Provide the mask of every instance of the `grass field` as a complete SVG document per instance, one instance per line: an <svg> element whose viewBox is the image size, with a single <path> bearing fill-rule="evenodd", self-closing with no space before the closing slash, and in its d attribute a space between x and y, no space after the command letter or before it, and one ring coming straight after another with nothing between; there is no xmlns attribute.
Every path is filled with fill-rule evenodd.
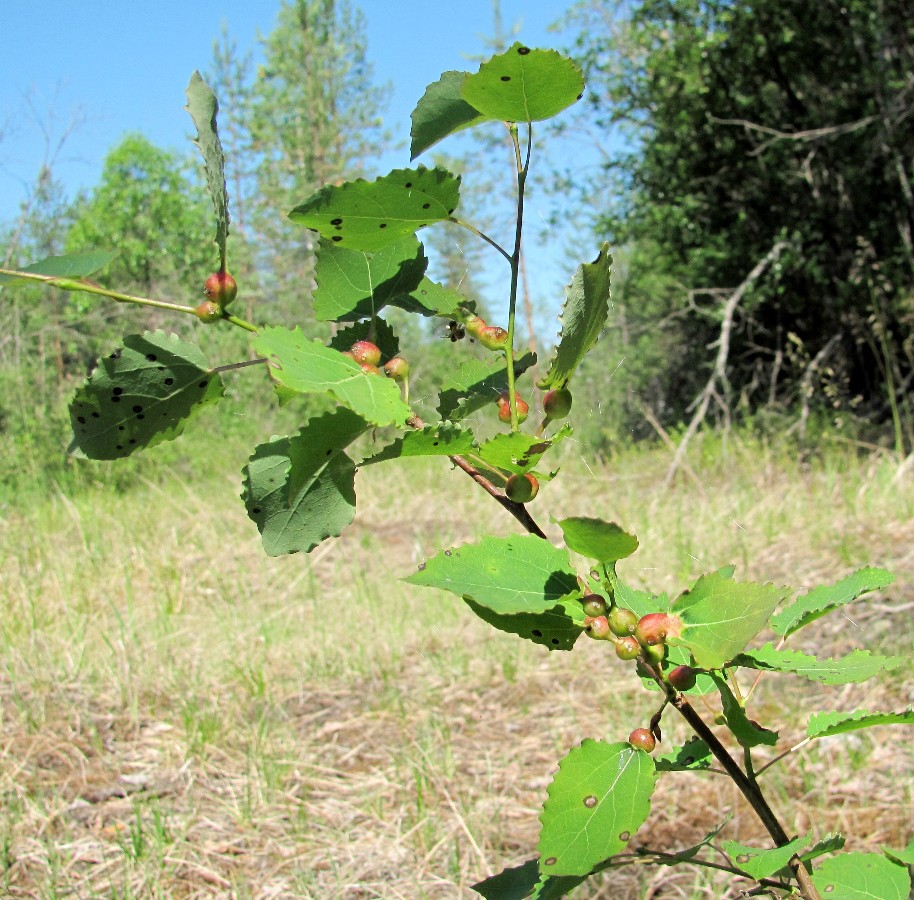
<svg viewBox="0 0 914 900"><path fill-rule="evenodd" d="M325 543L308 557L267 558L237 496L245 448L228 447L214 466L178 465L120 492L105 482L70 497L60 489L8 511L0 527L2 626L0 686L0 895L19 897L470 898L472 882L533 855L539 808L559 757L585 736L624 740L631 728L646 724L653 702L601 643L581 639L575 653L551 653L485 626L458 599L394 581L441 548L486 532L515 533L515 522L448 464L424 462L385 467L358 482L359 516L341 539ZM885 565L898 577L885 594L811 626L796 647L836 653L860 647L911 654L914 599L914 489L910 475L893 483L898 460L836 447L802 464L778 448L732 440L725 456L718 441L694 448L697 481L685 477L663 489L668 451L632 452L596 469L571 454L560 479L544 488L530 510L555 535L549 516L594 515L617 521L641 538L641 548L619 571L634 585L678 592L701 572L734 562L738 575L804 587L835 579L866 563ZM788 833L845 833L850 850L902 844L912 837L913 741L901 728L884 728L821 741L764 777ZM727 836L762 839L752 814L723 778L679 775L660 782L651 819L636 841L667 850L685 846L731 814ZM781 728L781 750L800 738L808 713L820 709L899 709L914 702L914 681L907 667L868 686L819 689L787 676L763 679L757 716ZM575 897L660 898L735 897L740 886L709 871L629 867ZM668 747L687 735L669 715L663 730Z"/></svg>

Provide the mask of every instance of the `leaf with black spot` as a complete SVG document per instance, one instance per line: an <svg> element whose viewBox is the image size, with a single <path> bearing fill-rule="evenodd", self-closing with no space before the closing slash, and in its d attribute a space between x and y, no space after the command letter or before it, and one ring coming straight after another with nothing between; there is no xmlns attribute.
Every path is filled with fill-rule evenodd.
<svg viewBox="0 0 914 900"><path fill-rule="evenodd" d="M530 49L516 42L510 49L482 63L478 72L465 78L460 87L460 97L481 115L490 119L514 122L531 122L551 118L576 102L584 91L584 77L579 67L570 59L553 50Z"/></svg>
<svg viewBox="0 0 914 900"><path fill-rule="evenodd" d="M312 419L293 437L276 438L256 448L244 470L244 500L248 514L260 531L265 551L271 556L310 551L328 537L336 536L354 519L356 502L354 487L355 466L344 449L371 427L368 422L343 407L322 416Z"/></svg>
<svg viewBox="0 0 914 900"><path fill-rule="evenodd" d="M438 425L428 426L421 430L411 431L398 438L377 453L365 459L360 463L360 467L381 462L405 457L462 455L473 451L474 437L471 431L446 423L439 423Z"/></svg>
<svg viewBox="0 0 914 900"><path fill-rule="evenodd" d="M322 237L348 249L373 251L406 237L435 222L448 220L458 203L460 178L440 167L430 169L420 166L414 169L395 170L372 182L359 179L342 184L325 186L291 211L288 215L292 220L320 233Z"/></svg>
<svg viewBox="0 0 914 900"><path fill-rule="evenodd" d="M207 360L197 346L162 332L126 336L122 347L107 357L101 359L83 386L77 389L69 407L73 438L70 449L93 459L112 459L125 457L136 451L179 436L189 418L205 406L218 401L225 393L221 377L210 370Z"/></svg>
<svg viewBox="0 0 914 900"><path fill-rule="evenodd" d="M565 599L551 609L538 613L499 614L474 601L469 597L464 597L465 601L473 612L490 625L504 632L514 634L552 650L571 650L584 629L584 617L583 608L578 598Z"/></svg>

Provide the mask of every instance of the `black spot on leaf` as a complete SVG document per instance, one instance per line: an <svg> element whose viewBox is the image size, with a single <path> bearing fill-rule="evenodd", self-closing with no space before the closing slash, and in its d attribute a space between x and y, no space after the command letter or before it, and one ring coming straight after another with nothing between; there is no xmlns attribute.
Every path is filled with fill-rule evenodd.
<svg viewBox="0 0 914 900"><path fill-rule="evenodd" d="M421 207L424 209L429 209L430 207L430 203L426 203Z"/></svg>
<svg viewBox="0 0 914 900"><path fill-rule="evenodd" d="M343 222L342 218L336 218L332 220L331 220L330 224L334 225L335 226L341 226Z"/></svg>
<svg viewBox="0 0 914 900"><path fill-rule="evenodd" d="M143 411L143 407L140 405L134 405L132 410L136 413L139 413Z"/></svg>
<svg viewBox="0 0 914 900"><path fill-rule="evenodd" d="M157 356L151 353L146 355L146 359L150 362L154 362L157 360Z"/></svg>
<svg viewBox="0 0 914 900"><path fill-rule="evenodd" d="M120 387L116 387L112 389L115 396L119 396L123 393L123 389Z"/></svg>
<svg viewBox="0 0 914 900"><path fill-rule="evenodd" d="M508 82L512 79L511 78L510 76L501 76L501 81L504 82Z"/></svg>
<svg viewBox="0 0 914 900"><path fill-rule="evenodd" d="M339 242L343 240L342 236L338 235L334 235L331 239L335 242Z"/></svg>
<svg viewBox="0 0 914 900"><path fill-rule="evenodd" d="M530 48L524 46L520 47L519 47L517 51L519 55L526 55L530 53Z"/></svg>
<svg viewBox="0 0 914 900"><path fill-rule="evenodd" d="M542 631L538 629L534 629L532 632L533 636L538 637L542 637L543 635Z"/></svg>

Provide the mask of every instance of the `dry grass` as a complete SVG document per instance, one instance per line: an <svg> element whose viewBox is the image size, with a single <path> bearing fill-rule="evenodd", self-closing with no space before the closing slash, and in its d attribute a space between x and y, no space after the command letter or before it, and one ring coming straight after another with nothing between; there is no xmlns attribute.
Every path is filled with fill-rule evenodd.
<svg viewBox="0 0 914 900"><path fill-rule="evenodd" d="M531 856L538 833L537 813L558 758L584 736L620 739L648 719L652 702L596 642L583 641L575 654L551 653L485 627L457 599L392 581L447 544L471 540L488 528L507 534L514 522L445 465L419 462L374 472L360 484L360 517L340 540L325 544L310 556L267 560L237 500L237 479L221 470L205 478L165 477L120 495L105 489L69 498L57 493L36 507L11 512L0 527L2 614L0 693L0 893L15 897L470 898L473 881ZM639 534L643 548L621 569L637 585L676 592L701 572L734 562L739 575L805 586L837 578L863 563L884 564L899 576L886 596L810 627L809 640L836 653L861 645L910 653L914 596L914 490L909 480L892 486L893 460L836 453L803 467L762 448L737 444L697 465L702 486L684 480L666 492L659 487L668 458L660 452L630 457L594 472L574 457L531 508L540 520L582 513L614 519ZM899 843L911 837L913 753L899 729L881 729L823 741L765 778L788 831L845 832L853 849ZM642 840L669 849L701 836L730 811L729 836L761 836L747 808L723 778L667 777ZM801 734L808 710L837 708L898 708L914 701L909 669L898 677L856 688L816 689L788 677L763 682L758 713L782 728L783 748ZM736 885L696 870L639 869L582 890L579 897L674 898L735 896ZM669 718L665 727L670 743L686 734Z"/></svg>

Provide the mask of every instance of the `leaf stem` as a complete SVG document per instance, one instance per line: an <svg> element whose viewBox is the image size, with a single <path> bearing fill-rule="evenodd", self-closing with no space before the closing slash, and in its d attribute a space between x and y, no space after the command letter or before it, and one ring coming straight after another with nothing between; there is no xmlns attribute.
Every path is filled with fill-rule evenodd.
<svg viewBox="0 0 914 900"><path fill-rule="evenodd" d="M101 296L123 303L127 303L188 314L196 316L195 307L180 305L122 293L108 289L88 280L45 275L10 269L0 268L0 274L39 282L62 290L84 292ZM232 324L254 333L258 332L257 327L236 316L228 314L223 311L222 318Z"/></svg>
<svg viewBox="0 0 914 900"><path fill-rule="evenodd" d="M514 250L510 258L511 272L508 323L508 336L505 351L507 365L508 387L512 433L518 430L518 423L514 369L514 340L516 320L516 305L522 246L525 188L532 149L532 123L527 123L527 145L525 157L522 161L517 124L512 122L508 127L514 149L517 171L517 211Z"/></svg>
<svg viewBox="0 0 914 900"><path fill-rule="evenodd" d="M514 502L508 498L488 479L474 466L463 457L459 455L449 455L448 457L453 464L464 472L489 494L530 533L545 540L549 539L527 510L524 504ZM417 430L424 428L425 424L419 416L413 415L407 421L407 425Z"/></svg>
<svg viewBox="0 0 914 900"><path fill-rule="evenodd" d="M471 224L452 216L448 221L466 229L494 248L510 263L511 261L511 255L498 243L483 232Z"/></svg>

